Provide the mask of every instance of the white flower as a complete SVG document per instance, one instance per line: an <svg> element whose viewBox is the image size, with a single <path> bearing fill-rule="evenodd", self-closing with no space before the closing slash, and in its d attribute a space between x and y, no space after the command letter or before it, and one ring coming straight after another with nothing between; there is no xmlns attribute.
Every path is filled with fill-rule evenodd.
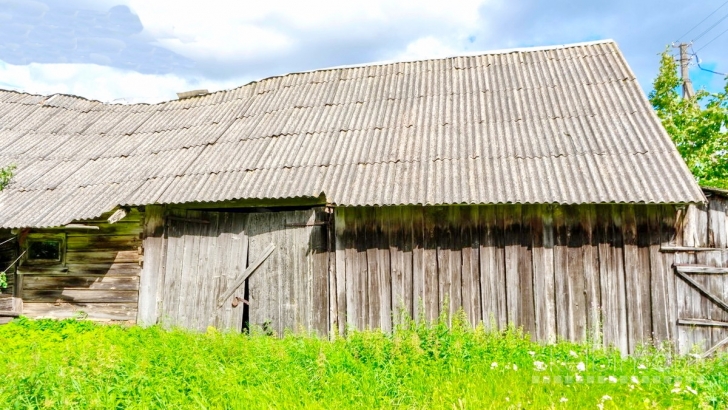
<svg viewBox="0 0 728 410"><path fill-rule="evenodd" d="M639 379L635 376L632 376L631 378L631 382L635 384L640 384L640 383Z"/></svg>
<svg viewBox="0 0 728 410"><path fill-rule="evenodd" d="M645 370L647 368L644 364L640 364L637 368L640 370Z"/></svg>
<svg viewBox="0 0 728 410"><path fill-rule="evenodd" d="M612 399L609 395L605 395L600 399L603 401L605 401L612 400Z"/></svg>
<svg viewBox="0 0 728 410"><path fill-rule="evenodd" d="M511 365L509 364L507 364L503 367L507 370L510 370L511 369Z"/></svg>
<svg viewBox="0 0 728 410"><path fill-rule="evenodd" d="M493 369L498 367L498 363L497 362L493 362L491 365L492 370Z"/></svg>
<svg viewBox="0 0 728 410"><path fill-rule="evenodd" d="M566 364L566 363L562 361L563 362L558 363L562 366L565 366Z"/></svg>
<svg viewBox="0 0 728 410"><path fill-rule="evenodd" d="M608 379L609 382L613 383L617 383L618 379L617 378L613 376L609 376Z"/></svg>
<svg viewBox="0 0 728 410"><path fill-rule="evenodd" d="M634 384L630 384L629 386L630 390L634 390L635 386Z"/></svg>
<svg viewBox="0 0 728 410"><path fill-rule="evenodd" d="M695 395L697 395L697 391L689 386L686 386L685 389L691 393Z"/></svg>
<svg viewBox="0 0 728 410"><path fill-rule="evenodd" d="M678 387L675 388L671 390L672 393L679 394L681 391L682 390Z"/></svg>
<svg viewBox="0 0 728 410"><path fill-rule="evenodd" d="M531 356L535 356L535 352L534 351L530 351L528 352Z"/></svg>
<svg viewBox="0 0 728 410"><path fill-rule="evenodd" d="M581 375L577 374L575 374L575 378L576 382L580 382L583 381L583 377Z"/></svg>
<svg viewBox="0 0 728 410"><path fill-rule="evenodd" d="M600 368L604 369L605 367L606 366L602 364L601 366L600 364Z"/></svg>
<svg viewBox="0 0 728 410"><path fill-rule="evenodd" d="M518 366L515 364L513 364L513 370L516 371L518 370Z"/></svg>
<svg viewBox="0 0 728 410"><path fill-rule="evenodd" d="M604 409L604 405L603 403L599 403L598 402L597 407L599 410L603 410Z"/></svg>
<svg viewBox="0 0 728 410"><path fill-rule="evenodd" d="M534 364L536 372L537 371L542 371L546 369L546 366L544 362L539 361L535 361Z"/></svg>
<svg viewBox="0 0 728 410"><path fill-rule="evenodd" d="M506 397L505 400L507 402L511 401L510 400L509 397Z"/></svg>
<svg viewBox="0 0 728 410"><path fill-rule="evenodd" d="M563 396L560 400L560 402L564 403L568 401L568 399L564 397Z"/></svg>
<svg viewBox="0 0 728 410"><path fill-rule="evenodd" d="M584 372L586 369L585 364L583 362L579 362L576 367L578 371Z"/></svg>
<svg viewBox="0 0 728 410"><path fill-rule="evenodd" d="M575 357L575 358L578 357L577 353L574 351L572 350L569 352L570 356Z"/></svg>

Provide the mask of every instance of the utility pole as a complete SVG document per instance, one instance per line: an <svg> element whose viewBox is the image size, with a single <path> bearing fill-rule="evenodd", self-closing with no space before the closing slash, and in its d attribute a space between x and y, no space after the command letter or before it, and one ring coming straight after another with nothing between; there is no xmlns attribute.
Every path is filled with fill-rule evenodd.
<svg viewBox="0 0 728 410"><path fill-rule="evenodd" d="M683 99L692 97L694 94L692 83L689 76L689 71L688 67L690 59L688 55L688 50L689 44L685 43L680 43L679 46L680 51L680 55L681 77L683 82L682 91L682 95Z"/></svg>

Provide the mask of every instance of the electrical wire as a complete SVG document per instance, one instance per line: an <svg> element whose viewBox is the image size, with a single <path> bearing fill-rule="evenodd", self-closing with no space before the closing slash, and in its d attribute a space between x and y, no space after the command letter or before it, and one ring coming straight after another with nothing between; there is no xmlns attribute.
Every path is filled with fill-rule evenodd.
<svg viewBox="0 0 728 410"><path fill-rule="evenodd" d="M720 23L724 20L728 18L728 14L726 14L717 21L711 26L700 34L697 37L693 38L692 42L695 42L710 31Z"/></svg>
<svg viewBox="0 0 728 410"><path fill-rule="evenodd" d="M723 76L728 77L728 74L719 72L705 68L704 68L700 65L700 61L701 61L696 51L693 50L691 54L695 58L696 64L699 69L703 71L709 72L714 74ZM692 51L692 47L691 45L691 49Z"/></svg>
<svg viewBox="0 0 728 410"><path fill-rule="evenodd" d="M712 12L706 17L681 36L674 42L678 43L683 37L690 33L701 24L707 20L719 10L726 5L728 5L728 1L726 1Z"/></svg>
<svg viewBox="0 0 728 410"><path fill-rule="evenodd" d="M699 51L703 49L727 32L728 32L728 29L726 29L708 42L709 43L704 44L700 49L696 50Z"/></svg>

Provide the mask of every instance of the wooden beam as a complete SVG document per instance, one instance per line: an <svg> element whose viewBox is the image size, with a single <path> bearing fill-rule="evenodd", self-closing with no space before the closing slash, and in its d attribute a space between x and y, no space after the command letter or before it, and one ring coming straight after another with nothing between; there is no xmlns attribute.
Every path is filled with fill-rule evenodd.
<svg viewBox="0 0 728 410"><path fill-rule="evenodd" d="M109 224L113 224L121 220L127 216L129 212L129 209L122 207L117 210L108 218L108 222Z"/></svg>
<svg viewBox="0 0 728 410"><path fill-rule="evenodd" d="M678 319L678 325L697 326L720 327L728 327L728 322L717 321L713 320L706 319L690 318L684 319Z"/></svg>
<svg viewBox="0 0 728 410"><path fill-rule="evenodd" d="M664 246L660 248L660 252L666 253L683 252L694 252L715 251L724 251L724 248L702 247L678 246L672 246L666 247Z"/></svg>
<svg viewBox="0 0 728 410"><path fill-rule="evenodd" d="M727 312L728 312L728 304L720 298L707 290L700 284L685 274L681 272L676 270L676 274L686 282L690 285L697 290L707 298Z"/></svg>
<svg viewBox="0 0 728 410"><path fill-rule="evenodd" d="M275 248L275 244L270 244L263 252L261 257L250 265L230 286L222 295L218 300L218 308L222 307L226 299L233 295L235 292L254 271L268 258Z"/></svg>
<svg viewBox="0 0 728 410"><path fill-rule="evenodd" d="M677 271L683 273L688 273L711 274L728 274L728 268L715 267L711 266L701 265L679 264L675 264L674 266Z"/></svg>
<svg viewBox="0 0 728 410"><path fill-rule="evenodd" d="M196 223L205 224L209 224L210 222L209 220L196 218L189 218L174 216L167 216L167 219L172 220L185 222Z"/></svg>
<svg viewBox="0 0 728 410"><path fill-rule="evenodd" d="M717 343L712 347L702 354L702 358L706 358L712 354L716 351L722 346L728 343L728 337L724 338L724 339Z"/></svg>

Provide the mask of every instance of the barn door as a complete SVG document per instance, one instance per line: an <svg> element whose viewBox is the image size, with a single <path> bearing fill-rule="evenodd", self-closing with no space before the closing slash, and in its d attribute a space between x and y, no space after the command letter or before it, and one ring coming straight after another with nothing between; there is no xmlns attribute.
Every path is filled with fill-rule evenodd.
<svg viewBox="0 0 728 410"><path fill-rule="evenodd" d="M160 321L165 324L204 331L208 326L237 331L242 330L244 303L232 303L232 300L242 299L244 287L235 288L221 304L219 299L244 272L248 264L248 237L245 230L248 215L243 213L205 212L181 210L176 210L167 217L166 226L167 245L166 249L164 281L160 311Z"/></svg>
<svg viewBox="0 0 728 410"><path fill-rule="evenodd" d="M249 236L249 261L260 260L270 244L275 244L275 250L248 279L250 324L281 335L285 329L296 331L311 331L325 336L328 331L328 288L327 215L322 207L306 210L279 212L270 212L249 214L247 224L247 232Z"/></svg>
<svg viewBox="0 0 728 410"><path fill-rule="evenodd" d="M673 269L678 278L677 289L677 302L680 352L687 353L695 345L699 346L706 357L719 350L728 346L728 268L704 265L695 263L683 264L677 262ZM715 253L721 255L719 251L706 253Z"/></svg>

